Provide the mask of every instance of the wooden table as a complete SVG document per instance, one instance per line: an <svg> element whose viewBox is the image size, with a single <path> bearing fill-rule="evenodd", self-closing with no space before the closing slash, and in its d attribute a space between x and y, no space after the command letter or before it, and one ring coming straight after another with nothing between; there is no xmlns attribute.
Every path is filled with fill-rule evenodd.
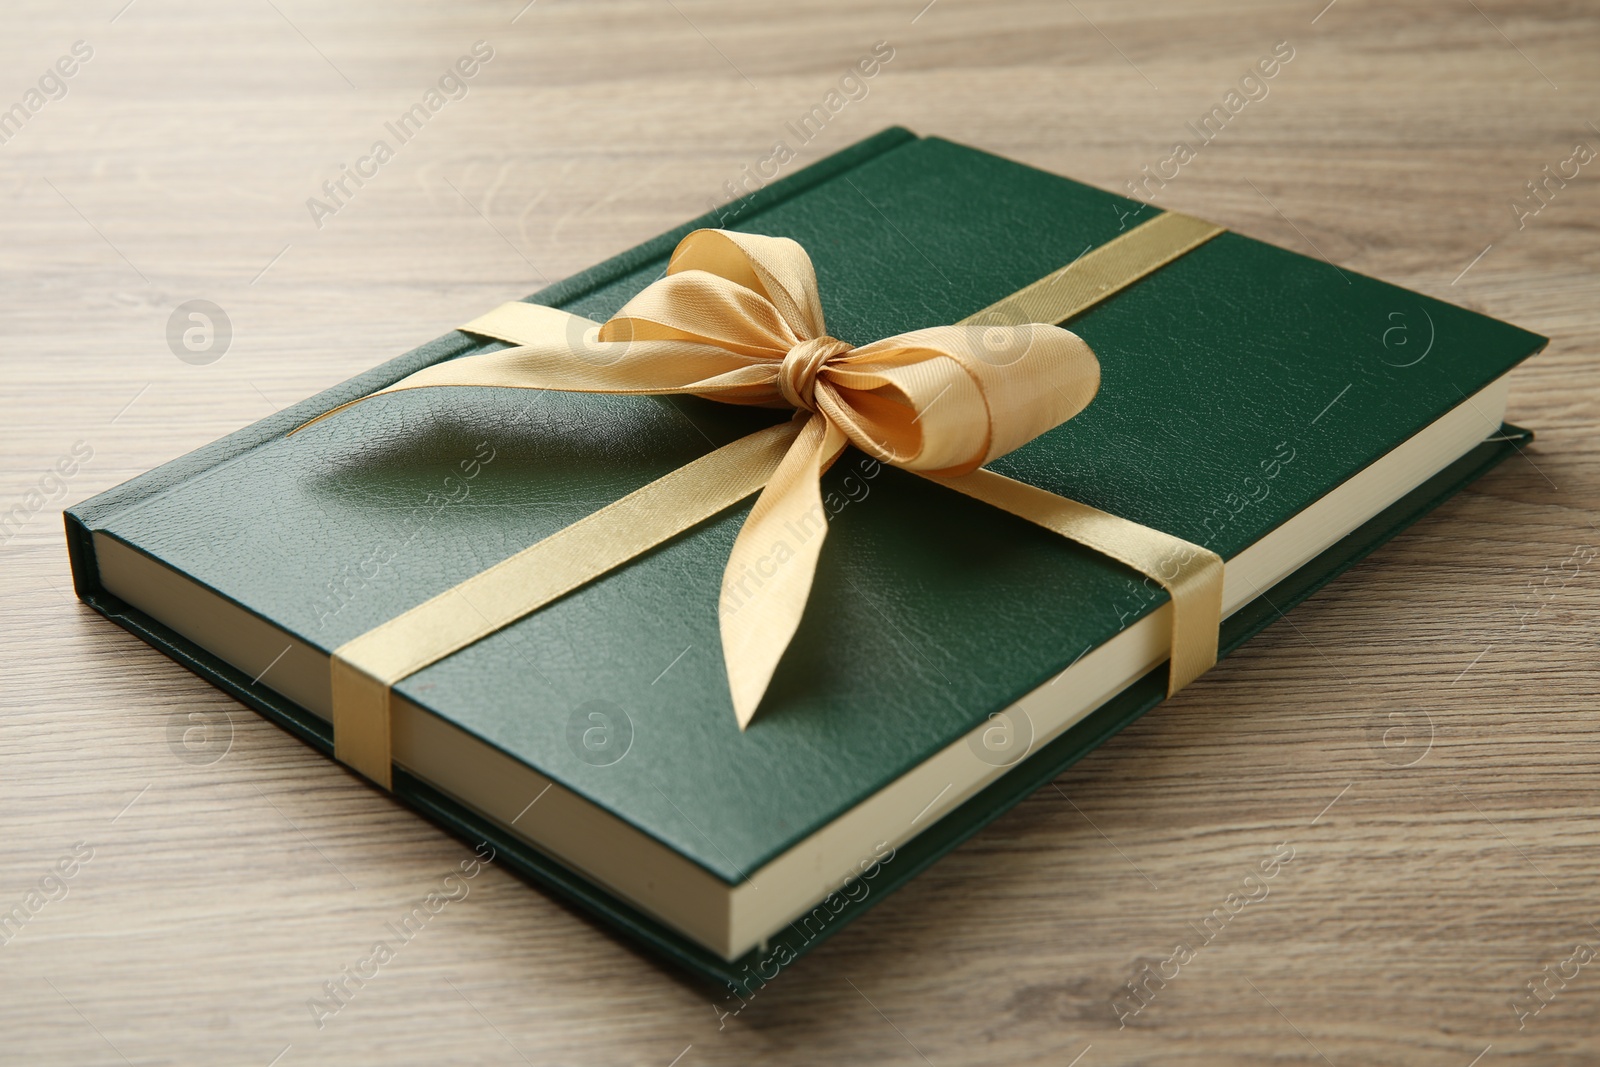
<svg viewBox="0 0 1600 1067"><path fill-rule="evenodd" d="M1516 212L1527 184L1600 140L1600 24L1591 5L1537 1L1145 3L799 2L776 12L706 0L322 5L303 0L94 0L62 6L29 0L0 12L0 107L23 98L80 39L93 49L0 147L2 511L23 508L3 547L0 912L43 886L51 898L0 949L0 1062L24 1064L939 1064L1596 1064L1600 947L1597 609L1600 484L1600 160ZM72 598L58 511L704 210L882 39L894 58L798 155L807 162L892 123L953 138L1116 190L1142 175L1281 40L1295 57L1156 197L1157 202L1548 333L1551 348L1515 376L1510 414L1539 440L827 944L736 1015L719 1020L714 998L503 871L492 870L320 1030L306 1004L468 853L461 845L93 614ZM320 221L306 205L480 39L494 55L426 127ZM1169 981L1142 977L1162 965L1279 842L1294 853L1276 880ZM224 358L184 362L167 340L175 307L213 300L232 325ZM75 450L93 452L68 478L50 473ZM1525 983L1548 975L1551 1000L1529 1000ZM1128 982L1144 982L1149 1003L1128 1012Z"/></svg>

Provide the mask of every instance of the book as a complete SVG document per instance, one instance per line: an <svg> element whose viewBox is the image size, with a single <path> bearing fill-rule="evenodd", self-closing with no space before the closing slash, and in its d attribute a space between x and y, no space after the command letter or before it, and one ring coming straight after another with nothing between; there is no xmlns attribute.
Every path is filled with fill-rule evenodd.
<svg viewBox="0 0 1600 1067"><path fill-rule="evenodd" d="M1162 698L1171 610L1160 587L1105 557L941 486L848 451L823 480L830 530L805 617L748 732L733 719L716 626L721 573L747 501L394 686L394 794L460 835L493 845L506 863L694 972L744 988L782 968ZM328 657L334 648L681 465L784 415L703 400L486 389L421 390L373 399L290 438L301 423L436 362L495 346L458 331L75 507L65 517L77 591L88 604L324 751L331 751ZM990 465L1014 478L1201 544L1225 558L1223 653L1512 452L1527 433L1503 424L1507 373L1546 341L1506 323L1233 233L1223 233L1065 323L1099 355L1102 389L1085 412ZM528 299L603 320L659 275L679 238L706 224L797 239L811 254L831 334L853 343L963 319L1157 214L1157 208L946 141L890 129Z"/></svg>

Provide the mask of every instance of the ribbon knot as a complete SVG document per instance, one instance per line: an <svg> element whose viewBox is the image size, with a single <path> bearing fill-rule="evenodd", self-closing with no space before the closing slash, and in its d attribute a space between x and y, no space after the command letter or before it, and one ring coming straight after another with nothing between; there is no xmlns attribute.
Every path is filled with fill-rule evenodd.
<svg viewBox="0 0 1600 1067"><path fill-rule="evenodd" d="M749 723L804 612L827 527L819 478L850 443L880 461L939 478L968 474L1074 416L1092 399L1099 385L1099 363L1087 344L1070 331L1040 323L929 327L855 347L827 334L813 263L803 248L791 239L717 230L697 230L678 243L664 277L644 288L603 325L548 306L511 303L465 328L518 343L514 347L434 364L373 395L433 386L488 386L624 394L690 394L729 403L803 410L738 536L724 573L718 616L731 696L741 730ZM801 540L792 531L816 530Z"/></svg>
<svg viewBox="0 0 1600 1067"><path fill-rule="evenodd" d="M834 357L853 351L854 346L829 336L823 336L801 342L789 350L783 359L778 372L778 386L783 399L796 408L816 412L814 397L818 372Z"/></svg>

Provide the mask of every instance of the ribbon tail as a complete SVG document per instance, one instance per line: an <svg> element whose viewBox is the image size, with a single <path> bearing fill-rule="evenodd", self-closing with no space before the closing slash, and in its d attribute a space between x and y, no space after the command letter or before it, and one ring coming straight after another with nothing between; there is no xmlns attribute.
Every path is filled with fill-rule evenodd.
<svg viewBox="0 0 1600 1067"><path fill-rule="evenodd" d="M813 413L771 477L736 538L723 578L719 617L724 656L736 716L741 731L749 725L800 622L811 590L817 560L828 530L820 483L821 474L848 442L829 419Z"/></svg>

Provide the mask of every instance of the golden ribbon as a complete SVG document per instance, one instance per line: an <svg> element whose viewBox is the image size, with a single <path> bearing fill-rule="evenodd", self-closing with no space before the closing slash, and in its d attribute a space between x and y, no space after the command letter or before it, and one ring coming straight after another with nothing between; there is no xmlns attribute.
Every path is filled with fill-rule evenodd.
<svg viewBox="0 0 1600 1067"><path fill-rule="evenodd" d="M1221 607L1222 560L1204 548L980 468L1078 413L1098 390L1099 362L1081 338L1055 325L1218 234L1219 227L1166 212L954 326L917 330L856 348L827 334L811 259L793 240L717 230L695 230L676 247L663 278L645 288L604 324L539 304L509 303L461 328L516 346L433 365L365 398L414 388L476 386L635 394L694 394L723 402L795 409L796 419L724 445L336 649L331 660L335 757L386 787L390 784L389 695L396 682L502 628L754 493L761 493L738 535L725 571L719 616L730 691L740 729L747 727L803 614L826 529L819 477L848 445L1011 512L1119 560L1163 585L1172 597L1171 693L1214 664ZM788 531L811 530L802 541Z"/></svg>

